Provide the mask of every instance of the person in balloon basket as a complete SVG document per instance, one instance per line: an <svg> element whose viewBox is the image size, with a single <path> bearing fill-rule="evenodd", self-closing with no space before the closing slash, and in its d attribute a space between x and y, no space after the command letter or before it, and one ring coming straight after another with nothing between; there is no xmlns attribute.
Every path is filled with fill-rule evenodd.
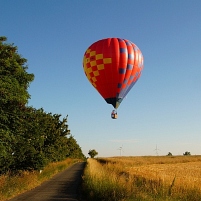
<svg viewBox="0 0 201 201"><path fill-rule="evenodd" d="M111 114L111 118L113 119L117 119L118 115L117 117L117 111L115 110L113 110Z"/></svg>

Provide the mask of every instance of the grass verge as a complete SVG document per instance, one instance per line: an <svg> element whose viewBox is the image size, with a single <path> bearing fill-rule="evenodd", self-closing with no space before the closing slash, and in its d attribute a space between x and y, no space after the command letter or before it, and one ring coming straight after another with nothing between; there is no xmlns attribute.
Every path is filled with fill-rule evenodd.
<svg viewBox="0 0 201 201"><path fill-rule="evenodd" d="M45 167L43 171L41 173L38 171L31 171L33 172L27 171L23 171L19 172L15 175L8 173L0 176L0 201L4 201L16 196L26 191L34 188L39 185L43 182L49 179L55 175L56 174L64 170L72 164L76 162L78 162L78 160L74 159L66 159L66 160L59 162L52 163Z"/></svg>

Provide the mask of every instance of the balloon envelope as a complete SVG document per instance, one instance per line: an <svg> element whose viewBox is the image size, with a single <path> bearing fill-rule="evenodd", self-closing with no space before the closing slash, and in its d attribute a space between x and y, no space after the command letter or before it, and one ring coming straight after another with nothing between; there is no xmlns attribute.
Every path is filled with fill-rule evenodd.
<svg viewBox="0 0 201 201"><path fill-rule="evenodd" d="M115 38L106 38L98 41L92 44L86 51L84 55L83 61L83 65L84 71L87 77L90 82L102 96L108 104L112 104L115 109L117 109L121 102L139 78L143 69L143 56L139 48L135 44L130 41L125 39Z"/></svg>

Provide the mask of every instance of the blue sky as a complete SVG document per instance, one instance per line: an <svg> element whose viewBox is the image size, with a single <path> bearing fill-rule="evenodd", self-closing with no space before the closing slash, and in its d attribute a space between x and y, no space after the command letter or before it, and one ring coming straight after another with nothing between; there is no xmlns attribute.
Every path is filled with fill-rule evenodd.
<svg viewBox="0 0 201 201"><path fill-rule="evenodd" d="M186 150L194 154L201 154L201 27L201 0L128 0L120 1L110 0L93 1L85 0L70 1L64 0L24 0L16 1L0 0L0 35L8 37L8 42L13 43L18 47L18 51L24 58L28 59L28 71L36 76L29 89L30 96L29 105L38 108L42 107L45 111L68 116L68 123L72 134L82 148L83 152L87 157L88 149L96 149L100 156L120 156L119 147L123 146L122 156L155 155L156 144L160 155L166 155L169 151L174 155L183 154ZM95 41L110 37L117 37L130 40L138 46L144 56L144 69L141 77L118 108L118 120L113 120L109 117L113 107L106 103L88 81L83 71L82 61L85 50Z"/></svg>

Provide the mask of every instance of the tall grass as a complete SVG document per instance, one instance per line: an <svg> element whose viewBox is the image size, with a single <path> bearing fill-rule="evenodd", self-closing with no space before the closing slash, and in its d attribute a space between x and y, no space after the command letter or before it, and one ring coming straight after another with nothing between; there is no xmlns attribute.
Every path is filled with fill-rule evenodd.
<svg viewBox="0 0 201 201"><path fill-rule="evenodd" d="M91 159L88 159L88 163L84 173L84 178L83 176L84 181L83 186L85 195L89 195L87 197L87 201L102 200L106 200L108 201L113 200L117 200L120 198L124 198L127 193L124 188L120 185L120 182L121 178L114 172L107 171L102 165L95 160Z"/></svg>
<svg viewBox="0 0 201 201"><path fill-rule="evenodd" d="M78 161L74 159L66 159L65 161L57 162L49 164L41 173L38 171L31 171L33 172L25 171L21 171L14 175L8 172L9 173L0 176L0 201L4 201L13 197L17 195L33 188L39 185L43 182L51 178L51 177L65 169L72 164Z"/></svg>
<svg viewBox="0 0 201 201"><path fill-rule="evenodd" d="M128 157L102 158L97 160L89 159L84 174L83 181L83 191L85 194L87 201L93 200L110 201L127 201L131 200L148 201L156 200L161 201L174 201L178 200L185 201L201 201L201 156L191 156L187 157L183 156L177 157Z"/></svg>

